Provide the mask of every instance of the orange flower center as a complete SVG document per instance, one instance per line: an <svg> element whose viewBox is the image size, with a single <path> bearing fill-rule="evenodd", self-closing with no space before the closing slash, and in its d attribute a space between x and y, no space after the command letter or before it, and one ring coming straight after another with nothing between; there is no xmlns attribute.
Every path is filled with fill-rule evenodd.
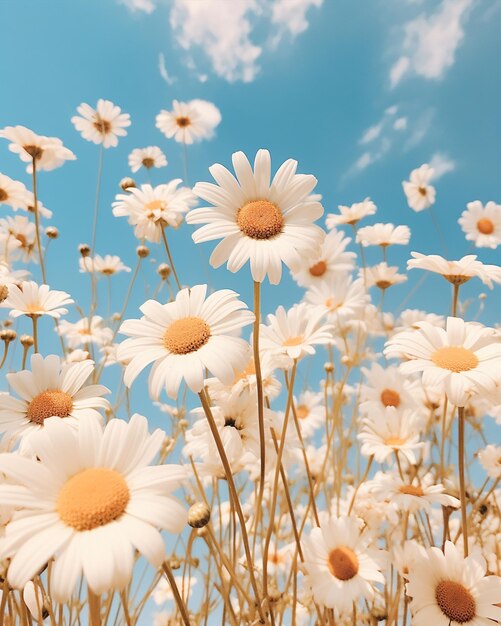
<svg viewBox="0 0 501 626"><path fill-rule="evenodd" d="M255 200L247 203L239 209L236 218L237 224L242 232L247 236L253 239L260 240L270 239L276 236L282 231L283 225L283 217L281 212L275 204L267 200Z"/></svg>
<svg viewBox="0 0 501 626"><path fill-rule="evenodd" d="M179 127L184 128L190 125L191 121L189 117L185 116L181 116L176 118L176 122Z"/></svg>
<svg viewBox="0 0 501 626"><path fill-rule="evenodd" d="M386 407L390 406L395 407L399 407L401 400L399 393L389 388L385 388L381 393L380 397L382 404Z"/></svg>
<svg viewBox="0 0 501 626"><path fill-rule="evenodd" d="M64 418L70 415L73 408L73 400L70 395L60 390L46 390L37 395L29 404L27 410L27 418L32 422L43 425L45 419L54 416Z"/></svg>
<svg viewBox="0 0 501 626"><path fill-rule="evenodd" d="M111 124L109 121L101 119L100 117L97 117L93 124L96 129L103 135L104 135L108 134L111 130Z"/></svg>
<svg viewBox="0 0 501 626"><path fill-rule="evenodd" d="M495 228L493 223L490 219L486 218L481 218L477 223L477 227L478 231L482 234L488 235L493 233Z"/></svg>
<svg viewBox="0 0 501 626"><path fill-rule="evenodd" d="M422 488L418 486L410 485L402 485L399 489L400 492L404 494L409 495L420 497L424 495L424 492Z"/></svg>
<svg viewBox="0 0 501 626"><path fill-rule="evenodd" d="M109 523L118 518L123 514L130 499L130 494L128 486L122 475L115 470L107 468L90 468L82 471L70 478L64 485L59 494L57 502L57 512L64 523L79 531L91 530Z"/></svg>
<svg viewBox="0 0 501 626"><path fill-rule="evenodd" d="M444 580L437 584L435 591L435 598L440 609L449 620L462 624L468 622L474 618L476 614L476 603L474 598L468 589L461 584L450 580Z"/></svg>
<svg viewBox="0 0 501 626"><path fill-rule="evenodd" d="M144 205L144 210L148 213L149 217L153 215L154 211L159 210L164 210L166 206L164 201L159 199L156 199L149 202Z"/></svg>
<svg viewBox="0 0 501 626"><path fill-rule="evenodd" d="M301 345L304 341L304 337L301 335L298 336L289 338L284 341L283 344L284 347L288 347Z"/></svg>
<svg viewBox="0 0 501 626"><path fill-rule="evenodd" d="M423 196L424 198L427 194L427 190L426 187L421 186L417 188L419 189L418 190L419 194Z"/></svg>
<svg viewBox="0 0 501 626"><path fill-rule="evenodd" d="M154 159L149 157L145 157L142 161L143 166L148 169L152 168L154 164Z"/></svg>
<svg viewBox="0 0 501 626"><path fill-rule="evenodd" d="M392 282L387 280L380 280L375 283L375 284L377 287L383 290L387 289L388 287L392 285Z"/></svg>
<svg viewBox="0 0 501 626"><path fill-rule="evenodd" d="M327 270L327 264L322 260L319 261L309 268L309 272L312 276L317 277L324 275Z"/></svg>
<svg viewBox="0 0 501 626"><path fill-rule="evenodd" d="M456 373L471 370L477 367L479 361L475 354L470 350L463 347L443 347L433 353L431 359L434 364L441 368L449 370Z"/></svg>
<svg viewBox="0 0 501 626"><path fill-rule="evenodd" d="M43 153L43 149L39 146L33 145L24 145L23 148L33 159L37 160L41 159Z"/></svg>
<svg viewBox="0 0 501 626"><path fill-rule="evenodd" d="M204 320L196 317L187 317L173 322L166 331L163 338L163 342L166 349L175 354L187 354L197 350L207 343L211 335L210 328Z"/></svg>
<svg viewBox="0 0 501 626"><path fill-rule="evenodd" d="M0 202L6 201L9 196L7 192L4 189L0 188Z"/></svg>
<svg viewBox="0 0 501 626"><path fill-rule="evenodd" d="M402 445L405 444L405 440L399 437L389 437L384 440L385 445L387 445L391 447L397 447Z"/></svg>
<svg viewBox="0 0 501 626"><path fill-rule="evenodd" d="M302 404L297 406L296 410L296 414L299 419L305 419L307 418L309 414L309 410L307 406Z"/></svg>
<svg viewBox="0 0 501 626"><path fill-rule="evenodd" d="M346 581L351 579L358 574L359 564L356 554L349 548L345 546L341 546L329 552L327 562L329 570L333 576L343 581Z"/></svg>

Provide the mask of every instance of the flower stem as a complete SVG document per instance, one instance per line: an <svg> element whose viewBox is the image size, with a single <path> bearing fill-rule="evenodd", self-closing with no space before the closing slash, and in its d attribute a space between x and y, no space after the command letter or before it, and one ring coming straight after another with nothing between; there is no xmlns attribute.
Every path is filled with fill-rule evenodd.
<svg viewBox="0 0 501 626"><path fill-rule="evenodd" d="M464 407L458 407L458 454L459 476L460 495L463 543L464 549L464 556L468 557L468 526L466 494L465 485L465 468L464 464L465 458L465 426Z"/></svg>
<svg viewBox="0 0 501 626"><path fill-rule="evenodd" d="M170 266L172 270L176 283L178 290L181 290L181 285L176 271L168 244L164 228L161 228L162 237L168 258Z"/></svg>
<svg viewBox="0 0 501 626"><path fill-rule="evenodd" d="M41 244L40 225L40 219L38 206L37 193L36 159L37 158L33 157L32 166L32 179L34 202L35 225L36 233L36 239L40 265L43 283L46 284L46 275L44 261Z"/></svg>
<svg viewBox="0 0 501 626"><path fill-rule="evenodd" d="M185 626L190 626L190 621L187 609L185 604L180 594L171 569L167 561L163 561L162 568L170 585L173 595L181 615L182 620Z"/></svg>

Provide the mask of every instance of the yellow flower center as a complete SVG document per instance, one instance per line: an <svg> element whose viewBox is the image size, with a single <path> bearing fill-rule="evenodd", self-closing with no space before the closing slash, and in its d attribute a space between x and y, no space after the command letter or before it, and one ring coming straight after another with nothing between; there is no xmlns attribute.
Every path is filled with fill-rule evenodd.
<svg viewBox="0 0 501 626"><path fill-rule="evenodd" d="M437 584L435 591L435 598L440 609L449 620L462 624L468 622L474 618L476 614L476 603L474 598L468 589L461 584L457 582L449 580L444 580Z"/></svg>
<svg viewBox="0 0 501 626"><path fill-rule="evenodd" d="M421 186L417 188L419 189L418 190L419 194L423 196L424 198L427 194L427 190L426 187Z"/></svg>
<svg viewBox="0 0 501 626"><path fill-rule="evenodd" d="M105 120L99 117L97 117L93 124L96 129L103 135L104 135L108 134L111 130L111 123L107 120Z"/></svg>
<svg viewBox="0 0 501 626"><path fill-rule="evenodd" d="M154 159L149 157L145 157L142 161L143 166L148 169L152 168L154 164Z"/></svg>
<svg viewBox="0 0 501 626"><path fill-rule="evenodd" d="M334 299L333 298L329 298L325 300L325 306L331 311L333 311L337 309L341 306L341 303L336 303Z"/></svg>
<svg viewBox="0 0 501 626"><path fill-rule="evenodd" d="M301 345L304 341L304 337L301 335L298 336L289 338L284 341L283 344L284 347L288 347Z"/></svg>
<svg viewBox="0 0 501 626"><path fill-rule="evenodd" d="M382 404L386 407L390 406L394 407L398 407L401 403L401 399L399 393L394 390L385 387L381 393L380 397Z"/></svg>
<svg viewBox="0 0 501 626"><path fill-rule="evenodd" d="M477 367L479 361L475 354L470 350L463 347L443 347L433 353L431 359L434 364L441 368L449 370L456 373L471 370Z"/></svg>
<svg viewBox="0 0 501 626"><path fill-rule="evenodd" d="M380 280L376 282L375 285L382 290L384 290L388 288L388 287L392 285L392 282L387 280Z"/></svg>
<svg viewBox="0 0 501 626"><path fill-rule="evenodd" d="M349 548L345 546L341 546L329 552L327 562L329 570L333 576L343 581L346 581L351 579L358 574L359 564L356 554Z"/></svg>
<svg viewBox="0 0 501 626"><path fill-rule="evenodd" d="M187 354L197 350L207 343L211 335L210 328L204 320L196 317L187 317L173 322L167 329L163 338L164 345L166 349L175 354Z"/></svg>
<svg viewBox="0 0 501 626"><path fill-rule="evenodd" d="M467 276L459 274L446 274L448 275L443 275L445 279L449 281L451 284L456 285L461 285L470 280L471 276Z"/></svg>
<svg viewBox="0 0 501 626"><path fill-rule="evenodd" d="M64 418L70 416L73 406L73 398L68 394L59 390L46 390L37 395L29 404L27 410L27 418L32 422L43 425L45 419L54 416Z"/></svg>
<svg viewBox="0 0 501 626"><path fill-rule="evenodd" d="M385 439L384 443L388 446L393 447L397 447L402 445L405 444L405 440L399 437L392 436Z"/></svg>
<svg viewBox="0 0 501 626"><path fill-rule="evenodd" d="M65 483L60 492L57 501L57 511L62 521L67 525L79 531L91 530L109 523L118 518L123 514L130 499L130 494L128 486L122 475L115 470L107 468L90 468L82 471L72 477Z"/></svg>
<svg viewBox="0 0 501 626"><path fill-rule="evenodd" d="M191 121L189 117L185 116L181 116L176 118L176 122L179 127L184 128L190 125Z"/></svg>
<svg viewBox="0 0 501 626"><path fill-rule="evenodd" d="M409 495L420 497L424 495L424 492L422 488L418 486L410 485L404 485L400 486L399 491L404 494Z"/></svg>
<svg viewBox="0 0 501 626"><path fill-rule="evenodd" d="M303 404L297 406L296 410L296 414L299 419L305 419L307 418L309 414L309 410L307 406Z"/></svg>
<svg viewBox="0 0 501 626"><path fill-rule="evenodd" d="M478 231L482 234L488 235L493 233L495 228L494 224L490 219L486 218L481 218L477 223L477 227Z"/></svg>
<svg viewBox="0 0 501 626"><path fill-rule="evenodd" d="M309 272L312 276L317 277L324 275L327 270L327 264L322 260L319 261L309 268Z"/></svg>
<svg viewBox="0 0 501 626"><path fill-rule="evenodd" d="M147 212L149 216L153 215L153 212L157 210L164 210L166 207L164 200L156 199L149 202L144 205L144 210Z"/></svg>
<svg viewBox="0 0 501 626"><path fill-rule="evenodd" d="M9 195L8 194L4 189L0 188L0 202L3 202L8 199Z"/></svg>
<svg viewBox="0 0 501 626"><path fill-rule="evenodd" d="M247 203L239 209L236 218L237 224L242 232L249 237L258 240L270 239L276 236L282 231L283 225L283 217L279 208L273 203L267 200L255 200Z"/></svg>

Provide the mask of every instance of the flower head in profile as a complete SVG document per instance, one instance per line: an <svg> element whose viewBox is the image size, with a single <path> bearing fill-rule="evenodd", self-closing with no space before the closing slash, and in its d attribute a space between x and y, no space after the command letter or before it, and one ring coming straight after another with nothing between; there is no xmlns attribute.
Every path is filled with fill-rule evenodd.
<svg viewBox="0 0 501 626"><path fill-rule="evenodd" d="M136 148L129 154L128 161L129 166L134 174L142 167L148 170L154 167L157 168L165 167L168 163L166 157L159 147L155 146L151 146L144 148Z"/></svg>
<svg viewBox="0 0 501 626"><path fill-rule="evenodd" d="M111 276L121 272L129 272L131 271L130 267L124 265L119 256L115 255L109 255L109 254L102 256L96 254L94 257L82 257L79 259L80 271L92 273L103 276Z"/></svg>
<svg viewBox="0 0 501 626"><path fill-rule="evenodd" d="M0 130L0 136L10 141L9 150L18 155L21 160L29 164L26 168L28 172L32 172L34 161L37 171L47 170L48 171L55 169L61 166L68 160L75 160L76 156L69 149L65 147L60 139L53 137L49 137L38 135L26 127L17 125L19 126L9 126Z"/></svg>
<svg viewBox="0 0 501 626"><path fill-rule="evenodd" d="M227 385L234 380L237 370L246 364L248 353L248 342L234 335L253 322L254 316L238 298L238 294L230 290L219 290L207 296L207 285L198 285L191 288L179 291L174 301L163 305L150 299L140 307L143 317L138 320L125 320L119 331L130 338L122 342L117 353L118 359L128 362L124 376L125 385L130 386L142 370L151 363L155 362L149 377L150 395L156 400L164 387L171 397L175 397L183 378L191 391L200 392L203 388L206 369Z"/></svg>
<svg viewBox="0 0 501 626"><path fill-rule="evenodd" d="M122 113L120 108L109 100L99 99L94 110L90 105L83 103L77 107L78 116L72 116L71 121L76 130L80 132L83 138L95 144L102 144L104 148L115 147L118 145L118 138L128 135L126 129L131 123L129 114Z"/></svg>
<svg viewBox="0 0 501 626"><path fill-rule="evenodd" d="M12 587L21 588L38 573L49 560L55 559L50 571L51 597L58 602L66 602L71 596L82 573L91 590L98 595L114 589L123 589L131 579L136 549L157 569L165 558L165 545L159 530L179 533L186 522L186 511L171 493L185 481L186 471L179 465L150 465L159 452L166 434L158 429L150 436L146 418L136 414L127 422L112 418L104 430L96 418L89 417L81 419L78 429L69 428L63 419L50 417L43 428L30 439L36 461L11 453L0 454L0 470L11 482L0 486L1 501L16 506L16 512L6 528L0 552L1 558L11 558L7 579Z"/></svg>
<svg viewBox="0 0 501 626"><path fill-rule="evenodd" d="M74 363L64 363L57 355L50 355L44 358L39 354L33 354L31 358L31 369L7 374L6 378L11 388L19 397L9 394L0 394L0 431L4 433L6 438L15 439L30 437L32 433L44 426L45 420L53 416L64 418L66 422L72 426L78 426L80 419L89 416L101 419L101 412L109 407L109 402L101 396L110 392L105 386L86 383L94 369L94 361L86 360Z"/></svg>
<svg viewBox="0 0 501 626"><path fill-rule="evenodd" d="M501 244L501 205L491 201L484 206L479 200L467 203L467 210L462 213L458 222L466 236L466 239L473 242L477 248L485 247L494 249Z"/></svg>
<svg viewBox="0 0 501 626"><path fill-rule="evenodd" d="M212 267L218 267L227 261L229 271L238 272L249 260L253 281L263 282L267 274L272 284L279 284L282 272L282 262L292 269L299 266L303 257L313 255L323 241L324 231L312 223L324 213L320 202L310 199L310 195L316 184L315 176L296 174L297 162L291 159L285 162L271 180L271 158L268 150L258 150L253 169L243 152L235 152L232 157L236 178L223 165L215 164L209 169L217 184L198 182L193 191L200 197L214 206L193 209L185 218L189 224L205 224L192 235L195 243L222 239L210 257Z"/></svg>
<svg viewBox="0 0 501 626"><path fill-rule="evenodd" d="M406 275L398 273L398 267L394 266L388 266L387 262L382 262L377 265L360 270L360 275L361 277L365 276L367 287L375 286L383 291L394 285L404 283L407 279Z"/></svg>
<svg viewBox="0 0 501 626"><path fill-rule="evenodd" d="M26 188L24 184L11 178L4 174L0 173L0 205L6 204L15 210L22 208L25 208Z"/></svg>
<svg viewBox="0 0 501 626"><path fill-rule="evenodd" d="M494 330L472 322L465 322L461 318L449 317L445 330L426 322L419 323L419 329L399 333L387 342L384 352L387 357L402 356L408 359L400 365L401 372L407 375L422 372L422 381L425 386L440 387L444 390L452 404L462 407L467 403L469 396L481 393L493 393L501 380L501 343L494 341Z"/></svg>
<svg viewBox="0 0 501 626"><path fill-rule="evenodd" d="M112 329L106 326L102 317L93 315L91 320L86 316L75 322L70 322L66 320L62 320L59 324L59 330L65 337L69 348L76 348L93 344L100 347L110 344L113 338L113 333Z"/></svg>
<svg viewBox="0 0 501 626"><path fill-rule="evenodd" d="M326 227L330 230L341 225L348 225L355 226L359 221L365 217L376 213L377 208L373 201L369 198L365 198L363 202L355 203L350 206L339 205L339 214L330 213L326 217Z"/></svg>
<svg viewBox="0 0 501 626"><path fill-rule="evenodd" d="M363 314L364 308L369 302L369 298L366 292L364 285L363 280L359 279L353 281L351 277L348 273L334 275L318 284L311 286L307 291L304 297L305 302L318 307L322 308L329 321L341 325L351 320L360 318Z"/></svg>
<svg viewBox="0 0 501 626"><path fill-rule="evenodd" d="M408 245L410 238L410 230L408 226L403 225L395 226L390 223L376 223L376 224L360 228L357 232L357 242L361 243L364 247L373 246L387 247L391 245Z"/></svg>
<svg viewBox="0 0 501 626"><path fill-rule="evenodd" d="M403 189L406 196L409 207L417 212L423 211L431 206L435 203L435 188L428 183L433 176L435 171L427 164L423 164L422 166L412 171L410 175L410 180L402 182Z"/></svg>
<svg viewBox="0 0 501 626"><path fill-rule="evenodd" d="M0 258L8 263L19 259L25 262L36 260L36 255L34 255L36 240L36 225L26 216L20 214L15 216L10 216L0 219Z"/></svg>
<svg viewBox="0 0 501 626"><path fill-rule="evenodd" d="M438 255L426 255L416 252L411 252L412 259L407 262L407 269L422 269L440 274L453 285L460 285L477 276L482 282L492 289L494 283L501 283L501 266L485 264L478 260L476 255L467 255L456 261L449 261Z"/></svg>
<svg viewBox="0 0 501 626"><path fill-rule="evenodd" d="M196 198L190 189L186 187L179 187L182 179L175 179L166 184L162 184L155 187L145 183L139 188L129 188L126 194L118 194L113 205L113 214L117 217L128 216L128 221L134 228L134 234L139 239L145 238L149 241L156 243L160 241L162 230L167 226L177 228L182 222L185 213L196 204Z"/></svg>
<svg viewBox="0 0 501 626"><path fill-rule="evenodd" d="M10 316L15 318L24 315L32 317L39 317L44 315L48 315L57 319L68 312L65 306L74 302L68 293L61 291L51 290L48 285L38 285L33 281L23 281L20 286L14 285L10 286L8 297L4 300L0 306L10 309Z"/></svg>
<svg viewBox="0 0 501 626"><path fill-rule="evenodd" d="M156 118L156 126L168 139L173 138L178 142L188 145L206 139L210 139L214 134L215 129L219 124L221 120L221 115L219 110L213 103L203 100L194 100L187 102L181 102L174 99L171 111L165 110L160 111Z"/></svg>

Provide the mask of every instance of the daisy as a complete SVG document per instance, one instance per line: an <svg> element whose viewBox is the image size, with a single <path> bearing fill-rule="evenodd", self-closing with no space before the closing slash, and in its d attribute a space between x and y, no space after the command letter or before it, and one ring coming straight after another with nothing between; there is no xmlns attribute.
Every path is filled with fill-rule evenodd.
<svg viewBox="0 0 501 626"><path fill-rule="evenodd" d="M472 322L464 322L461 318L448 317L445 330L424 322L419 323L419 330L400 333L387 342L383 353L388 357L404 355L408 360L399 366L404 375L422 372L422 381L425 386L440 387L444 390L452 404L462 407L466 404L469 396L478 393L492 393L501 380L501 344L493 341L493 330Z"/></svg>
<svg viewBox="0 0 501 626"><path fill-rule="evenodd" d="M405 309L400 315L395 326L395 331L408 330L412 328L415 329L419 328L419 323L424 321L436 326L443 327L445 322L444 317L433 313L429 313L425 311L416 309Z"/></svg>
<svg viewBox="0 0 501 626"><path fill-rule="evenodd" d="M418 485L415 480L408 484L402 480L399 476L392 474L384 474L380 472L371 482L371 491L377 499L383 500L389 502L399 510L414 513L420 510L429 511L432 504L436 503L446 507L459 508L461 502L456 498L443 492L445 486L433 484L433 478L429 474L422 479Z"/></svg>
<svg viewBox="0 0 501 626"><path fill-rule="evenodd" d="M74 302L68 293L62 291L50 290L49 286L44 284L39 286L33 281L23 281L20 286L15 285L11 285L9 289L9 294L7 298L0 306L11 309L9 315L14 318L24 315L31 317L39 317L44 315L48 315L56 319L69 312L64 306Z"/></svg>
<svg viewBox="0 0 501 626"><path fill-rule="evenodd" d="M255 317L238 298L238 294L230 290L219 290L206 297L208 285L198 285L188 289L180 289L174 301L163 305L150 299L140 307L143 317L139 320L127 320L121 325L120 332L130 337L119 346L118 355L119 360L130 360L125 370L124 381L129 388L141 371L150 363L156 362L149 376L149 388L152 398L157 399L164 386L170 397L175 397L183 378L191 391L200 392L204 386L205 368L227 385L233 381L236 371L244 365L247 357L248 343L235 335L243 327L252 323Z"/></svg>
<svg viewBox="0 0 501 626"><path fill-rule="evenodd" d="M129 423L116 419L110 420L103 432L98 420L89 417L82 419L78 430L68 428L60 418L49 418L44 428L31 438L37 461L14 454L1 454L0 469L16 485L0 485L2 502L13 503L19 510L7 527L1 550L2 558L11 558L7 576L11 587L21 588L38 573L48 560L55 559L50 571L50 586L52 598L57 602L65 602L70 598L82 573L91 590L98 595L113 589L123 589L131 579L135 549L157 569L165 559L165 547L159 529L179 533L186 522L186 511L171 494L185 479L185 470L179 465L149 466L163 444L165 433L159 430L149 435L146 417L134 414Z"/></svg>
<svg viewBox="0 0 501 626"><path fill-rule="evenodd" d="M501 478L501 446L487 445L485 449L479 451L478 456L480 462L482 466L486 471L489 477L496 479Z"/></svg>
<svg viewBox="0 0 501 626"><path fill-rule="evenodd" d="M372 539L371 533L361 531L361 519L343 516L338 518L332 518L318 528L314 528L304 542L305 567L307 574L305 581L311 588L315 601L329 608L336 608L342 613L352 611L354 602L358 602L362 597L370 601L374 595L374 583L384 584L385 580L381 571L385 566L387 552L370 546Z"/></svg>
<svg viewBox="0 0 501 626"><path fill-rule="evenodd" d="M298 398L294 398L295 411L298 419L303 437L308 437L314 434L316 430L325 424L326 416L323 395L322 393L317 393L307 390L300 394Z"/></svg>
<svg viewBox="0 0 501 626"><path fill-rule="evenodd" d="M25 188L25 194L23 204L20 208L29 212L33 214L35 213L35 203L34 194L29 190ZM53 213L43 205L41 201L37 197L37 210L39 215L45 218L49 219L52 217Z"/></svg>
<svg viewBox="0 0 501 626"><path fill-rule="evenodd" d="M113 338L113 332L110 328L106 327L102 317L93 315L89 326L89 318L85 317L73 323L63 319L59 324L59 330L66 338L69 348L77 348L83 345L87 346L90 343L101 347L110 343Z"/></svg>
<svg viewBox="0 0 501 626"><path fill-rule="evenodd" d="M459 224L466 235L466 239L474 242L476 247L486 247L494 249L501 243L501 205L491 201L487 203L484 207L479 200L467 204L467 210L462 213L458 221Z"/></svg>
<svg viewBox="0 0 501 626"><path fill-rule="evenodd" d="M66 160L75 160L76 156L67 148L63 144L61 140L57 138L37 135L25 126L13 126L6 127L0 131L0 136L10 141L9 150L14 153L18 154L22 161L30 164L26 168L31 174L33 167L33 162L35 162L37 171L47 170L48 171L60 167Z"/></svg>
<svg viewBox="0 0 501 626"><path fill-rule="evenodd" d="M407 269L422 269L440 274L447 280L454 285L460 285L468 281L473 277L477 277L490 288L493 289L493 283L501 283L501 267L494 265L487 265L477 260L477 255L467 255L456 261L448 261L438 255L426 255L416 252L411 252L412 259L407 262Z"/></svg>
<svg viewBox="0 0 501 626"><path fill-rule="evenodd" d="M377 245L383 247L387 247L391 245L408 245L410 238L410 230L408 226L403 225L395 226L390 223L376 223L376 224L364 227L358 230L356 240L365 247Z"/></svg>
<svg viewBox="0 0 501 626"><path fill-rule="evenodd" d="M368 303L369 299L364 286L363 280L359 279L353 281L349 274L337 274L324 281L320 284L316 284L310 287L304 296L304 300L311 305L322 307L330 322L336 322L341 324L349 320L357 319L362 316L364 308Z"/></svg>
<svg viewBox="0 0 501 626"><path fill-rule="evenodd" d="M21 260L27 262L37 259L34 253L36 242L36 225L25 216L16 215L15 217L8 216L4 218L0 219L0 255L7 261Z"/></svg>
<svg viewBox="0 0 501 626"><path fill-rule="evenodd" d="M195 209L187 215L186 221L191 224L205 224L192 235L195 244L222 238L211 255L210 262L213 267L218 267L226 261L229 271L238 272L249 259L253 281L262 282L267 274L271 284L279 284L281 277L283 261L292 270L300 265L301 257L311 256L323 241L324 231L312 223L324 213L321 204L308 198L316 183L315 176L296 174L297 162L290 159L281 166L270 183L271 159L268 150L259 150L254 161L254 171L243 151L232 154L233 165L237 178L220 164L212 165L210 172L218 184L197 183L193 191L201 198L215 206Z"/></svg>
<svg viewBox="0 0 501 626"><path fill-rule="evenodd" d="M83 138L96 144L102 144L104 148L115 147L118 145L118 137L127 135L126 129L131 123L129 114L122 113L121 108L117 106L109 100L99 99L95 109L85 103L80 104L77 108L77 112L81 115L72 117L71 121L76 130L80 132Z"/></svg>
<svg viewBox="0 0 501 626"><path fill-rule="evenodd" d="M19 398L9 394L0 394L0 430L4 433L6 438L19 439L31 436L36 431L43 427L46 419L52 416L63 418L70 425L77 426L81 418L88 416L101 418L100 411L109 408L109 402L102 397L110 391L102 385L85 385L86 382L94 370L94 361L86 360L76 363L64 363L57 355L49 355L45 359L39 354L32 354L31 359L31 371L27 370L6 374L7 381L12 390L18 394Z"/></svg>
<svg viewBox="0 0 501 626"><path fill-rule="evenodd" d="M340 225L350 225L354 226L363 218L376 213L377 208L373 201L367 198L364 201L352 204L350 207L342 205L338 206L340 213L338 214L331 213L326 216L326 227L330 230Z"/></svg>
<svg viewBox="0 0 501 626"><path fill-rule="evenodd" d="M23 183L12 179L4 174L0 173L0 205L5 204L16 210L25 207L26 188Z"/></svg>
<svg viewBox="0 0 501 626"><path fill-rule="evenodd" d="M457 626L462 625L475 626L491 626L493 622L501 620L501 608L497 605L501 597L501 576L486 576L486 560L478 553L464 558L457 547L452 542L446 541L444 553L434 546L426 550L426 555L414 561L408 575L408 582L406 586L406 593L411 599L410 605L412 616L412 624L416 626Z"/></svg>
<svg viewBox="0 0 501 626"><path fill-rule="evenodd" d="M115 255L106 255L103 257L99 255L95 255L94 257L83 257L79 258L80 272L92 272L106 276L110 276L120 272L130 272L131 268L124 265L119 257Z"/></svg>
<svg viewBox="0 0 501 626"><path fill-rule="evenodd" d="M165 167L168 163L166 157L159 147L155 146L151 146L144 148L136 148L129 154L128 161L129 166L134 174L142 167L146 168L148 170L154 167L156 168Z"/></svg>
<svg viewBox="0 0 501 626"><path fill-rule="evenodd" d="M369 415L374 411L383 410L389 406L401 410L416 410L418 406L418 395L420 388L420 381L410 379L402 374L397 366L389 366L385 368L375 362L370 369L363 367L361 371L367 382L361 386L361 398L360 409L364 414Z"/></svg>
<svg viewBox="0 0 501 626"><path fill-rule="evenodd" d="M341 231L332 230L326 236L322 245L315 251L314 256L305 259L301 261L301 265L297 270L292 272L293 279L302 287L308 287L327 279L332 275L340 272L351 271L353 267L356 256L355 252L347 252L346 248L352 239L345 237Z"/></svg>
<svg viewBox="0 0 501 626"><path fill-rule="evenodd" d="M214 134L215 129L221 121L221 115L218 108L213 104L207 101L199 100L193 100L189 102L181 102L174 100L172 104L172 111L163 110L156 116L156 127L168 138L174 138L177 142L189 145L204 139L210 139Z"/></svg>
<svg viewBox="0 0 501 626"><path fill-rule="evenodd" d="M433 176L434 170L427 164L423 164L422 166L412 171L410 175L410 180L402 182L403 189L406 196L409 207L415 211L418 212L428 208L435 203L435 188L428 183Z"/></svg>
<svg viewBox="0 0 501 626"><path fill-rule="evenodd" d="M0 285L8 288L12 285L19 285L28 278L29 273L25 270L12 270L7 264L0 262Z"/></svg>
<svg viewBox="0 0 501 626"><path fill-rule="evenodd" d="M149 241L156 243L160 241L162 231L167 225L176 228L181 224L185 213L196 204L196 200L190 189L186 187L179 187L182 181L181 179L175 179L166 184L159 185L154 187L146 183L139 188L129 188L126 194L118 194L113 205L113 214L118 217L124 216L128 217L128 221L134 228L134 234L139 239L145 238Z"/></svg>
<svg viewBox="0 0 501 626"><path fill-rule="evenodd" d="M398 267L392 266L388 266L386 262L382 262L377 265L360 270L360 276L362 279L365 272L365 279L368 287L376 286L383 291L391 286L405 282L408 278L404 275L398 273Z"/></svg>
<svg viewBox="0 0 501 626"><path fill-rule="evenodd" d="M394 453L400 453L407 459L410 464L416 464L416 457L415 453L422 450L424 444L420 442L421 419L418 414L412 411L399 411L393 406L388 406L383 410L375 411L362 420L362 428L357 437L362 443L361 453L369 457L373 455L377 463L384 463Z"/></svg>
<svg viewBox="0 0 501 626"><path fill-rule="evenodd" d="M324 310L319 307L313 307L305 303L294 306L287 311L281 305L274 314L267 315L267 325L260 325L260 346L264 353L268 351L274 354L287 356L290 360L299 360L306 356L315 354L315 345L324 345L332 343L332 326L320 323L324 315Z"/></svg>

